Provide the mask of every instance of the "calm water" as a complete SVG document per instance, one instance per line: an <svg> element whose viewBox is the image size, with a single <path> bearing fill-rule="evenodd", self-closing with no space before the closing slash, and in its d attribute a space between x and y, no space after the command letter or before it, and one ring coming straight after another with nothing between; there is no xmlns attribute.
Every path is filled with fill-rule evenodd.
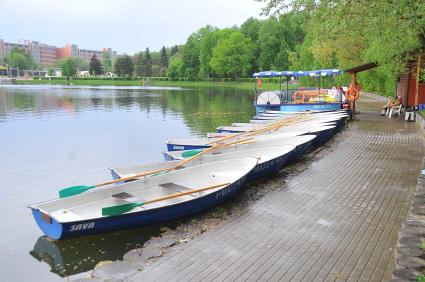
<svg viewBox="0 0 425 282"><path fill-rule="evenodd" d="M67 275L72 279L86 276L85 272L91 269L98 261L122 259L123 254L141 244L151 236L158 234L158 227L117 232L57 242L46 239L35 224L26 205L55 198L60 188L76 185L87 185L111 179L107 167L142 162L161 161L164 142L167 137L186 137L214 131L216 127L238 121L246 123L254 114L252 91L215 88L186 89L174 88L33 86L0 86L0 189L1 193L0 218L2 229L0 233L0 266L1 272L0 281L61 281Z"/></svg>

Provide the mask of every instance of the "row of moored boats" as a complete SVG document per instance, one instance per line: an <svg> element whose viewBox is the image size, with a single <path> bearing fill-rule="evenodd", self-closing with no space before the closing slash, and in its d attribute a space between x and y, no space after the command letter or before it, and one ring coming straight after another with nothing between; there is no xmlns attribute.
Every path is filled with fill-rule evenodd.
<svg viewBox="0 0 425 282"><path fill-rule="evenodd" d="M164 154L166 161L162 162L111 168L111 173L114 180L92 186L75 186L61 190L59 199L30 206L35 219L42 231L51 238L57 239L157 223L184 217L205 210L234 195L245 181L261 177L276 172L289 163L296 160L312 148L324 144L346 125L349 115L344 111L296 113L286 113L274 111L267 111L256 116L248 123L235 123L230 126L220 126L215 133L209 133L206 137L171 139L166 140L167 150Z"/></svg>

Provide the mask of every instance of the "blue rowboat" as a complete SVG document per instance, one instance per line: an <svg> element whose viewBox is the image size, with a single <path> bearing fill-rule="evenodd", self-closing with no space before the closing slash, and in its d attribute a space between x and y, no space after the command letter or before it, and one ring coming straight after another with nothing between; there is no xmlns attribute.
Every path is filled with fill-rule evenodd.
<svg viewBox="0 0 425 282"><path fill-rule="evenodd" d="M245 157L252 157L258 159L258 162L256 166L248 175L248 179L252 179L265 176L265 175L274 173L280 169L285 165L287 160L296 148L294 145L284 145L282 146L273 146L228 152L224 153L217 152L203 155L196 159L184 165L183 167L187 167L224 160ZM132 176L149 171L171 168L177 165L182 160L172 160L174 161L146 164L142 164L123 167L111 168L110 169L113 179L118 179Z"/></svg>
<svg viewBox="0 0 425 282"><path fill-rule="evenodd" d="M199 138L179 138L167 139L166 143L168 151L179 151L199 149L203 149L208 148L216 144L220 144L220 138L209 138L201 137ZM286 137L296 136L303 135L310 132L305 130L299 129L295 129L287 132L265 132L261 135L255 135L248 137L257 140L266 140L271 138ZM229 139L228 142L234 142L247 137L238 137L231 139Z"/></svg>
<svg viewBox="0 0 425 282"><path fill-rule="evenodd" d="M257 163L257 159L248 157L227 160L195 166L114 186L101 189L96 189L86 193L36 204L29 206L40 229L48 236L54 239L60 239L104 232L158 223L192 215L212 207L234 195L240 188ZM118 207L123 205L138 205L130 210L118 215L111 216L105 215L105 208ZM222 186L200 192L191 193L199 188L212 187L218 184ZM164 196L171 196L172 198L150 203L152 199L162 198ZM189 193L179 196L182 192ZM141 202L146 204L140 206Z"/></svg>
<svg viewBox="0 0 425 282"><path fill-rule="evenodd" d="M313 141L316 137L316 135L306 135L287 137L273 137L272 133L269 138L265 140L258 140L248 144L239 144L222 147L216 149L212 151L212 154L221 154L238 151L259 148L274 146L291 145L296 146L295 150L290 153L288 157L288 162L295 160L304 154L309 150L312 145ZM201 149L197 150L179 151L174 151L164 152L164 157L166 161L177 160L181 160L185 158L198 153L201 152Z"/></svg>

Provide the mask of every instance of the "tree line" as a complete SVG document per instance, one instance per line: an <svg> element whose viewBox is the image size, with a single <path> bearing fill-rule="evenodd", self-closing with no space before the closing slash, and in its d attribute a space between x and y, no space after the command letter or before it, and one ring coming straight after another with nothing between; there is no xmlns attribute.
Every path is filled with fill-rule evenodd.
<svg viewBox="0 0 425 282"><path fill-rule="evenodd" d="M278 16L272 16L265 20L250 18L239 27L226 28L222 29L210 26L205 26L189 36L185 44L181 46L176 54L170 57L170 62L167 72L167 77L173 80L183 78L190 80L196 80L202 78L233 78L237 80L241 77L247 77L257 70L282 69L289 69L289 56L304 39L304 33L302 27L302 18L295 14L291 13Z"/></svg>
<svg viewBox="0 0 425 282"><path fill-rule="evenodd" d="M395 91L398 74L403 70L409 51L425 47L425 6L422 0L383 1L379 0L362 1L328 0L315 1L307 0L258 0L264 2L265 7L262 12L270 17L263 20L249 18L242 25L222 29L208 25L191 34L183 45L164 47L159 51L152 52L148 48L132 56L119 56L113 60L108 52L104 53L102 58L92 58L90 63L74 58L58 62L65 69L70 69L69 76L73 76L74 69L87 70L96 75L112 71L119 77L149 77L153 76L166 77L170 80L193 80L223 78L229 78L237 80L241 77L250 77L253 72L265 70L307 70L327 68L339 68L344 69L370 62L377 62L380 67L359 75L360 82L365 88L389 94ZM6 60L11 66L15 65L22 69L35 65L31 56L18 49L13 51ZM338 83L347 84L350 78L346 75L338 79Z"/></svg>

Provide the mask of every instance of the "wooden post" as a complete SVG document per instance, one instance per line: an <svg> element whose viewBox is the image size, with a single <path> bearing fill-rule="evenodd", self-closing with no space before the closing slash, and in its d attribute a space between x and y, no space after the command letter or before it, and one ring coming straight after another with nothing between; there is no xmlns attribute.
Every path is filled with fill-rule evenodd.
<svg viewBox="0 0 425 282"><path fill-rule="evenodd" d="M355 85L357 84L356 75L356 73L354 72L351 73L352 77L352 84ZM352 115L356 114L355 113L355 101L354 99L351 103L350 107L352 110Z"/></svg>
<svg viewBox="0 0 425 282"><path fill-rule="evenodd" d="M418 105L419 93L419 87L420 73L421 55L419 52L418 57L417 64L416 81L415 98L415 107L419 106Z"/></svg>

